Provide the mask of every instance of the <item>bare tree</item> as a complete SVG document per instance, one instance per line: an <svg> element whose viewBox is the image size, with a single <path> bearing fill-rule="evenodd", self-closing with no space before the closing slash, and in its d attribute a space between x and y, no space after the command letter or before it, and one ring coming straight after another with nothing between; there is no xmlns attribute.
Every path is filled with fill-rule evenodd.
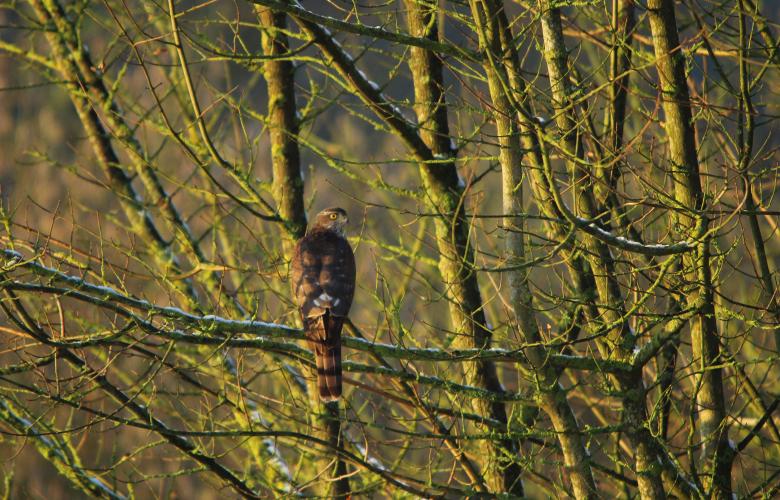
<svg viewBox="0 0 780 500"><path fill-rule="evenodd" d="M778 275L777 137L780 54L776 33L780 12L771 2L694 0L512 1L289 2L278 0L179 2L27 0L0 5L3 102L2 144L10 159L0 163L2 197L0 424L5 496L184 497L455 497L470 496L698 498L773 497L780 488L780 433L777 422L780 330ZM319 402L312 354L306 346L286 279L293 243L306 232L307 213L339 205L351 214L350 239L358 260L358 289L343 340L344 395L338 403Z"/></svg>

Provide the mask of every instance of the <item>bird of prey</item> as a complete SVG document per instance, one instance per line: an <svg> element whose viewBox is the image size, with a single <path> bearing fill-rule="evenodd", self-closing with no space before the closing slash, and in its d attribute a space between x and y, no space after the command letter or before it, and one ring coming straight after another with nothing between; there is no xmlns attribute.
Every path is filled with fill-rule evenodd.
<svg viewBox="0 0 780 500"><path fill-rule="evenodd" d="M319 394L323 401L336 401L342 394L341 342L341 331L352 302L355 288L356 270L353 252L345 236L344 229L348 221L347 213L342 208L328 208L318 214L314 222L303 237L296 244L291 265L291 282L293 298L301 313L305 335L311 349L315 353Z"/></svg>

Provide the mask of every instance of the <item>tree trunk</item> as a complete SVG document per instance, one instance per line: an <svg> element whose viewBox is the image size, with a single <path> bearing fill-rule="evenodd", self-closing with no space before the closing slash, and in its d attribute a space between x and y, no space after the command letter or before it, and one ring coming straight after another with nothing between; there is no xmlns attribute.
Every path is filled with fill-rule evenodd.
<svg viewBox="0 0 780 500"><path fill-rule="evenodd" d="M421 137L437 161L420 164L420 169L431 209L442 215L436 219L436 233L440 256L439 269L450 299L450 313L456 336L455 343L462 346L483 349L490 348L492 333L487 325L479 286L473 269L474 253L469 240L469 228L461 198L465 195L454 161L457 153L450 139L441 61L436 54L420 47L410 47L409 66L414 79L415 107ZM523 496L518 442L510 439L485 440L484 451L487 465L484 472L491 492ZM436 8L422 6L412 1L406 1L410 31L415 36L438 40ZM468 384L498 392L503 391L494 362L484 360L471 363L465 368ZM503 423L508 422L504 403L474 399L473 404L478 413Z"/></svg>
<svg viewBox="0 0 780 500"><path fill-rule="evenodd" d="M268 104L268 117L273 173L273 193L278 213L281 217L287 233L283 243L287 259L291 258L295 241L303 236L306 230L306 218L303 199L304 187L300 166L300 155L297 139L299 130L294 85L294 67L289 60L269 58L264 61L264 74L267 84ZM310 412L312 425L317 436L330 444L333 452L323 454L318 462L320 470L330 467L329 481L323 481L320 490L321 496L343 498L351 494L346 465L337 451L344 447L338 401L324 404L320 399L315 376L311 376L307 385L310 405L317 411ZM259 7L255 7L262 27L262 47L265 56L282 56L289 51L288 40L283 31L287 29L286 14Z"/></svg>
<svg viewBox="0 0 780 500"><path fill-rule="evenodd" d="M683 259L683 270L689 285L686 295L688 307L697 309L699 313L691 323L691 332L694 361L698 370L696 406L705 472L708 476L705 487L710 488L714 498L729 498L732 492L731 473L734 452L729 445L723 387L723 368L712 368L722 362L718 334L711 276L709 238L705 237L698 242L696 250ZM648 0L648 11L661 93L663 101L664 122L669 144L669 159L675 199L684 212L677 212L678 224L684 228L684 237L693 238L703 235L708 222L703 212L707 204L701 186L690 99L685 74L685 62L677 31L673 0Z"/></svg>

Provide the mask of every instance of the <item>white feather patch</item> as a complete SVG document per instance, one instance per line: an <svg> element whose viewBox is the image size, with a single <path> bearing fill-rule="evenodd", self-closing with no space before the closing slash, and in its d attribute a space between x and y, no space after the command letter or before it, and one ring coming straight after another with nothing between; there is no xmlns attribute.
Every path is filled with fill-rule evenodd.
<svg viewBox="0 0 780 500"><path fill-rule="evenodd" d="M340 303L340 299L331 296L326 292L322 292L320 296L313 300L313 303L318 307L336 307Z"/></svg>

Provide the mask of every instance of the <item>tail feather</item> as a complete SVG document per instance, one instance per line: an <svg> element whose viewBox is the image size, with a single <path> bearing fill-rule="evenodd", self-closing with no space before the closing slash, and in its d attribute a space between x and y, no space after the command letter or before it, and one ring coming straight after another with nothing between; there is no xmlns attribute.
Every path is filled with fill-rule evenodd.
<svg viewBox="0 0 780 500"><path fill-rule="evenodd" d="M339 399L342 393L341 339L341 331L344 320L340 317L335 317L327 314L313 318L305 318L305 332L311 348L315 352L318 387L320 398L324 401L334 401Z"/></svg>

